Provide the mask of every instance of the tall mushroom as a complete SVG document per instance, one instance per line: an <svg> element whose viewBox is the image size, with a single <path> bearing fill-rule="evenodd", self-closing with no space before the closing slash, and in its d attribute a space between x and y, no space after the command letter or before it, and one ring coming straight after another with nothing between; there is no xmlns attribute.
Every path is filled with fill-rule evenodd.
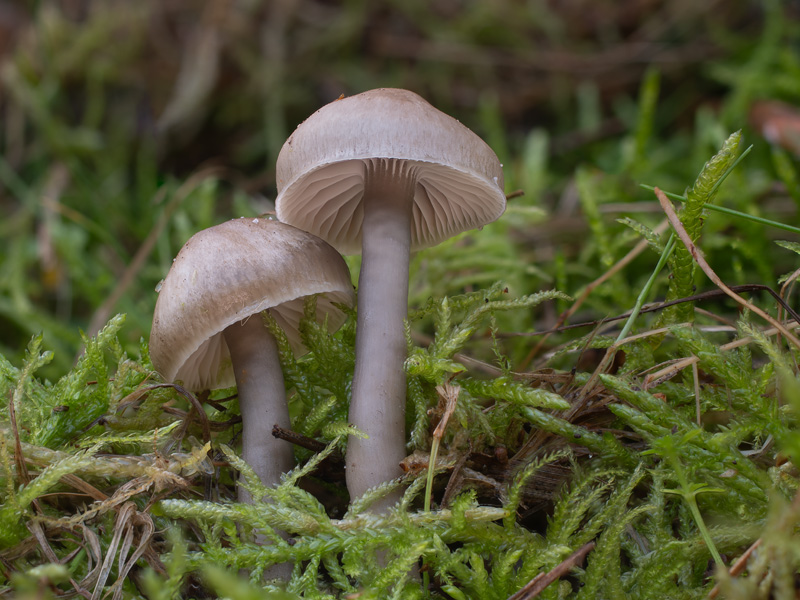
<svg viewBox="0 0 800 600"><path fill-rule="evenodd" d="M505 210L502 169L495 152L474 133L409 90L377 89L333 102L319 109L297 128L284 145L277 160L277 218L321 237L343 253L363 253L359 278L355 368L349 421L368 435L368 439L350 438L347 451L347 485L352 497L360 496L369 488L400 475L399 463L405 457L405 375L403 369L406 352L403 323L407 313L409 252L437 244L447 238L497 219ZM388 498L379 511L396 499Z"/></svg>
<svg viewBox="0 0 800 600"><path fill-rule="evenodd" d="M156 305L150 340L150 352L153 365L167 381L181 381L186 388L195 391L228 387L236 382L243 425L243 457L267 486L279 483L281 474L293 468L293 456L290 444L272 437L274 424L286 428L290 426L282 373L275 339L264 325L260 313L267 309L284 330L294 350L299 353L303 350L298 329L304 306L304 298L313 294L322 294L317 300L317 319L322 323L325 318L333 331L347 318L333 303L353 305L354 295L348 268L339 253L321 239L283 223L264 219L235 219L199 232L189 239L179 253L161 287ZM249 494L240 487L239 500L250 502Z"/></svg>

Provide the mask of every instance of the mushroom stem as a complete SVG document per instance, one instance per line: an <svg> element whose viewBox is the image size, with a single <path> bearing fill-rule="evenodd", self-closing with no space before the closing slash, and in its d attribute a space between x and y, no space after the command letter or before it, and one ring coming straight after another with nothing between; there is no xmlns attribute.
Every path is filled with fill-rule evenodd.
<svg viewBox="0 0 800 600"><path fill-rule="evenodd" d="M259 313L226 328L223 334L229 350L238 391L239 402L243 425L242 442L244 459L254 470L264 485L269 486L279 483L281 474L290 470L293 465L293 454L291 445L272 436L272 428L276 424L283 428L290 428L290 423L283 379L277 344L274 338L265 326ZM253 503L249 493L239 486L238 497L241 502Z"/></svg>
<svg viewBox="0 0 800 600"><path fill-rule="evenodd" d="M411 231L411 211L415 182L413 168L403 161L382 159L366 161L362 237L362 264L360 269L357 303L356 360L349 417L350 423L370 437L366 439L354 437L349 438L346 456L346 474L347 486L352 498L359 497L370 488L402 475L400 463L405 456L405 416L406 380L403 366L406 355L404 320L407 315L409 262ZM399 499L399 491L372 505L373 511L383 512Z"/></svg>

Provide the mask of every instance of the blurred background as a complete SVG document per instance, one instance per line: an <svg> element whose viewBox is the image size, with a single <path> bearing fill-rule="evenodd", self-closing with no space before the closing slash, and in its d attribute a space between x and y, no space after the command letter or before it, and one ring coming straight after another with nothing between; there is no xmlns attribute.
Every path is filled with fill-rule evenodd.
<svg viewBox="0 0 800 600"><path fill-rule="evenodd" d="M486 138L505 164L509 211L499 222L420 254L414 259L411 302L418 305L434 294L459 293L503 279L515 295L555 287L574 295L632 248L639 235L616 220L625 215L652 226L662 219L659 208L640 182L681 194L730 133L744 128L745 143L756 145L746 164L728 179L721 201L732 208L797 223L796 157L800 128L771 147L761 134L775 119L774 111L754 111L757 101L776 100L800 106L800 3L771 0L207 0L0 0L0 351L17 365L31 336L42 331L56 359L42 372L52 378L68 370L81 346L80 331L94 333L116 312L128 314L123 341L134 356L149 333L157 286L181 245L196 231L234 217L269 213L275 193L274 164L280 147L297 124L326 102L375 87L403 87L418 93ZM711 215L703 245L729 282L775 283L779 274L792 269L794 255L771 244L776 232L740 223L732 234L730 219ZM650 252L599 292L584 316L594 318L627 311L658 257ZM509 316L502 327L526 331L552 325L563 303L533 315ZM511 353L526 355L523 341ZM729 233L714 242L713 231Z"/></svg>

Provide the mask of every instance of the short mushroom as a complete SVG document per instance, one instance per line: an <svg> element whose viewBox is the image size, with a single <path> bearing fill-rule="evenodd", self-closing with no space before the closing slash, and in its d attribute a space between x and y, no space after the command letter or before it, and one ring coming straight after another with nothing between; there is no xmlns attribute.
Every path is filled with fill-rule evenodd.
<svg viewBox="0 0 800 600"><path fill-rule="evenodd" d="M194 234L180 251L162 284L156 305L150 340L150 352L153 365L167 381L180 381L189 390L217 389L237 385L243 425L243 457L267 486L279 483L281 474L293 468L293 456L290 444L272 437L273 426L290 427L283 378L276 341L263 323L261 312L268 311L281 326L296 353L304 350L298 330L306 296L317 294L317 319L335 330L347 317L333 303L353 305L354 295L348 268L339 253L322 240L306 232L273 220L243 218L226 222ZM239 500L251 502L249 495L240 487Z"/></svg>
<svg viewBox="0 0 800 600"><path fill-rule="evenodd" d="M277 159L277 218L321 237L344 253L363 253L359 278L355 368L349 422L369 435L368 439L350 438L347 451L347 485L352 497L361 496L367 489L401 475L399 463L405 456L405 375L403 369L406 351L403 323L407 315L409 252L428 247L466 230L479 227L498 218L505 210L502 166L492 149L468 128L408 90L380 88L326 104L302 123L285 143ZM397 498L391 497L376 509L381 510Z"/></svg>

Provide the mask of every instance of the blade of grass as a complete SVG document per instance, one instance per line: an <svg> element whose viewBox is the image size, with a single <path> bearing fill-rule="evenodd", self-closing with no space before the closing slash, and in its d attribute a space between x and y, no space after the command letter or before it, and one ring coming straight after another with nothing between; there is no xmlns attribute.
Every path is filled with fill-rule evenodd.
<svg viewBox="0 0 800 600"><path fill-rule="evenodd" d="M626 338L645 301L648 296L657 276L661 271L665 265L675 246L675 236L673 232L668 240L663 252L657 264L648 280L638 296L630 315L617 338L614 344L618 344L622 339Z"/></svg>
<svg viewBox="0 0 800 600"><path fill-rule="evenodd" d="M721 206L706 203L703 208L713 211L748 220L757 223L773 227L790 232L800 234L800 227L796 227L791 225L764 218ZM687 198L682 195L666 192L662 192L670 199L682 202L686 202ZM644 184L640 184L641 187L650 191L654 191L656 187Z"/></svg>

